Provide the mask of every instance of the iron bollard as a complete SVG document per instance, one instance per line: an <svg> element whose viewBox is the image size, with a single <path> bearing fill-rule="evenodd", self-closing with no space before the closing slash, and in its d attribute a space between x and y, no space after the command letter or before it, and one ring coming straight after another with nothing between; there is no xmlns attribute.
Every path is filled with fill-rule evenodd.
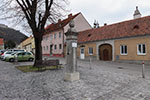
<svg viewBox="0 0 150 100"><path fill-rule="evenodd" d="M90 56L90 69L92 69L91 62L92 64L92 58Z"/></svg>
<svg viewBox="0 0 150 100"><path fill-rule="evenodd" d="M145 65L143 60L142 65L143 65L142 68L142 78L145 78Z"/></svg>

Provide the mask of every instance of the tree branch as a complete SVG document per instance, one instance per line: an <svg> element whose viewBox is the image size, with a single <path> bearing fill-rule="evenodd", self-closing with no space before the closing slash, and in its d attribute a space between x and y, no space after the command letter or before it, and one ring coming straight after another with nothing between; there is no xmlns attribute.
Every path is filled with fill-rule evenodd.
<svg viewBox="0 0 150 100"><path fill-rule="evenodd" d="M23 6L19 1L20 0L16 0L16 1L19 5L24 13L28 21L30 21L31 20L29 16L26 11L26 10Z"/></svg>
<svg viewBox="0 0 150 100"><path fill-rule="evenodd" d="M47 20L50 14L50 11L49 13L51 6L52 8L53 0L48 1L50 2L48 6L45 11L44 15L41 22L41 28L40 26L41 31L44 31L44 27ZM47 6L47 4L44 5ZM46 3L46 2L45 1L45 3Z"/></svg>

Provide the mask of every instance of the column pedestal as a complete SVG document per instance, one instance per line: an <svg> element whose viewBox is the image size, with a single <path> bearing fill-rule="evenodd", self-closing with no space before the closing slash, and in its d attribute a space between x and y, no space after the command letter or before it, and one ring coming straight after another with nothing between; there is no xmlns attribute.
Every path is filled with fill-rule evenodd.
<svg viewBox="0 0 150 100"><path fill-rule="evenodd" d="M80 79L80 75L79 72L75 72L73 73L65 73L65 75L64 80L67 81L75 81Z"/></svg>

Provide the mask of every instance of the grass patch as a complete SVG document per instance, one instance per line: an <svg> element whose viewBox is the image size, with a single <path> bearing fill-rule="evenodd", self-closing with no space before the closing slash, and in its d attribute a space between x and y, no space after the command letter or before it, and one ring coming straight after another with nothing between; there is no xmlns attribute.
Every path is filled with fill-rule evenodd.
<svg viewBox="0 0 150 100"><path fill-rule="evenodd" d="M41 68L33 67L33 65L25 65L23 66L16 66L17 69L22 71L23 72L35 72L40 71L51 70L58 69L58 67L56 66L45 66ZM61 66L60 67L61 69Z"/></svg>

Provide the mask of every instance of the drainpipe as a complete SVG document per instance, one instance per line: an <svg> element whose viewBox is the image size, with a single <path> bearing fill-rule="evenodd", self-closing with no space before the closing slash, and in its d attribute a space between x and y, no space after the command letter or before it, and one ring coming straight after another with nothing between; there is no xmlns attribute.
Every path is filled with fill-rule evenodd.
<svg viewBox="0 0 150 100"><path fill-rule="evenodd" d="M63 54L62 52L64 58L65 57L64 53L65 55L64 50L64 27L63 29L63 41L61 42L63 42L62 46L63 50Z"/></svg>

